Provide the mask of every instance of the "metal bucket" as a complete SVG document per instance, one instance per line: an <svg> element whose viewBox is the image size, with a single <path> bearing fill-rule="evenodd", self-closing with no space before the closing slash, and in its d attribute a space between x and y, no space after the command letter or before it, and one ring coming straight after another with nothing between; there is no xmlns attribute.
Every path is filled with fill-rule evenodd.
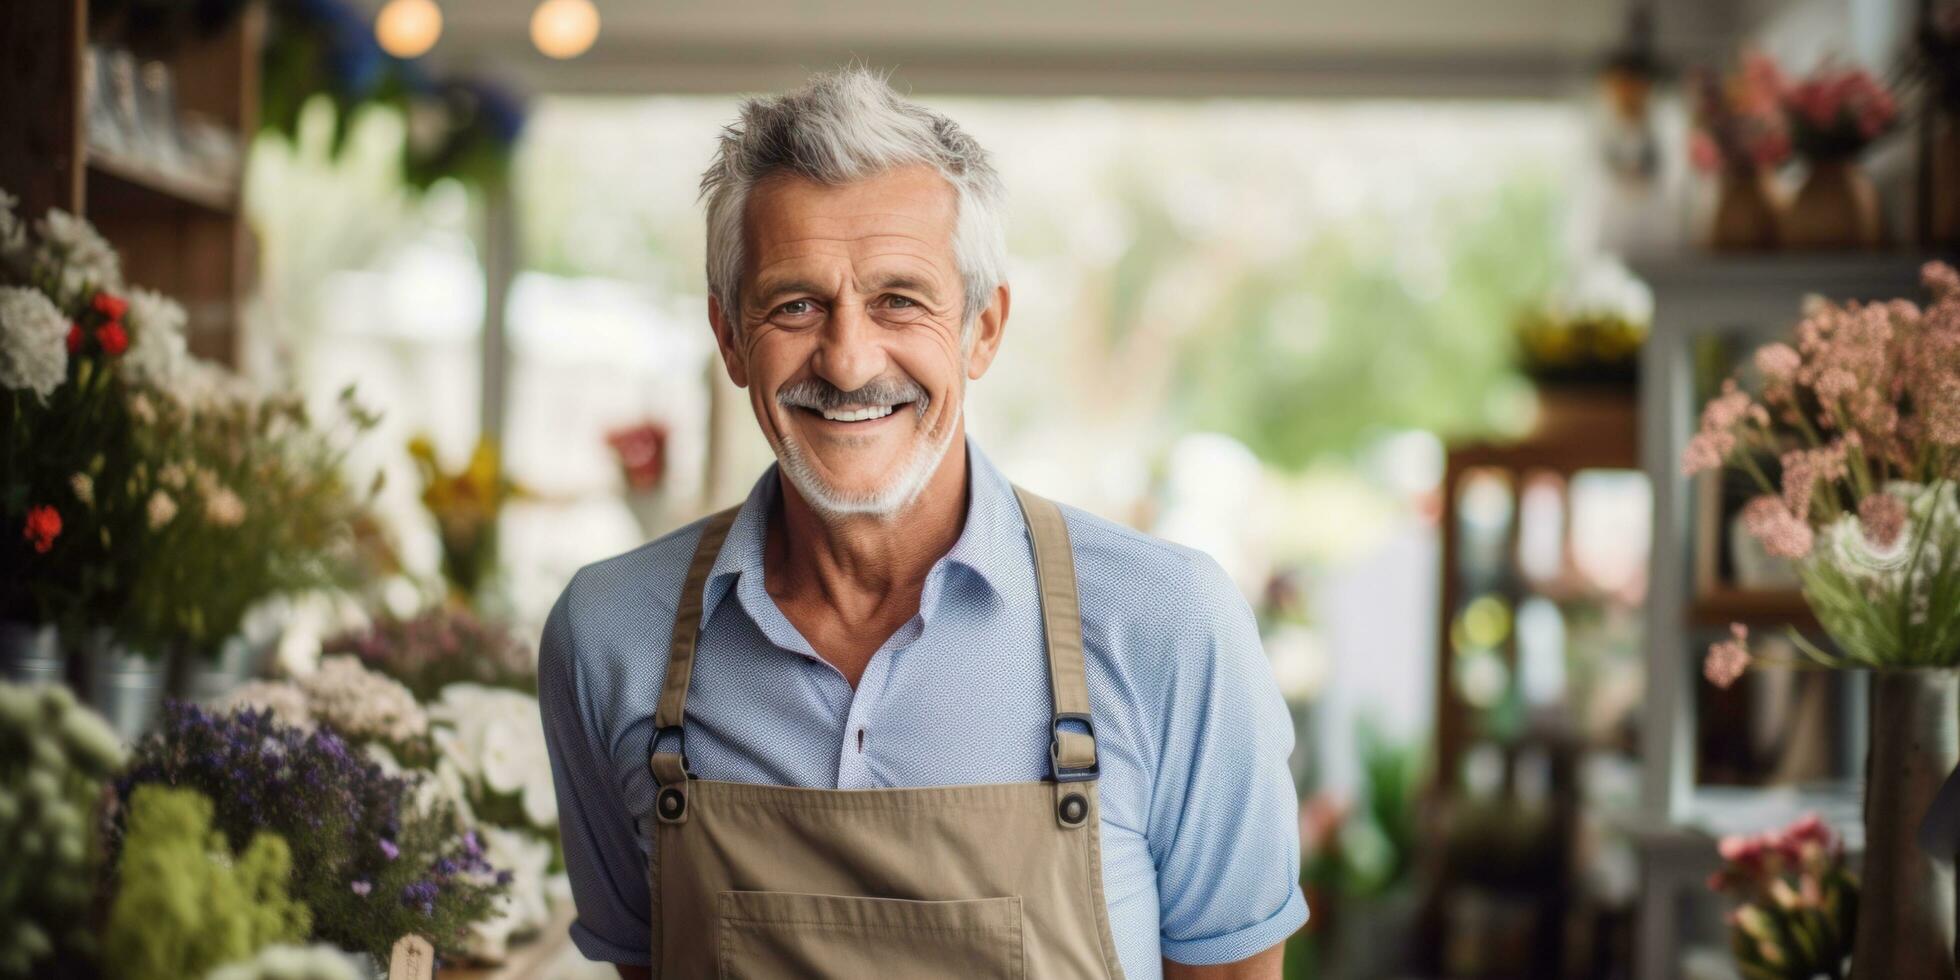
<svg viewBox="0 0 1960 980"><path fill-rule="evenodd" d="M125 741L133 741L151 727L159 712L166 681L166 665L162 660L147 657L116 640L108 629L96 629L84 636L83 653L87 668L89 703Z"/></svg>
<svg viewBox="0 0 1960 980"><path fill-rule="evenodd" d="M182 698L204 704L211 704L222 698L254 675L258 660L257 651L241 636L235 636L223 642L216 657L205 657L186 652L177 694Z"/></svg>
<svg viewBox="0 0 1960 980"><path fill-rule="evenodd" d="M11 682L22 684L48 683L61 684L66 683L66 658L61 648L58 631L53 624L36 625L11 621L0 622L0 676Z"/></svg>

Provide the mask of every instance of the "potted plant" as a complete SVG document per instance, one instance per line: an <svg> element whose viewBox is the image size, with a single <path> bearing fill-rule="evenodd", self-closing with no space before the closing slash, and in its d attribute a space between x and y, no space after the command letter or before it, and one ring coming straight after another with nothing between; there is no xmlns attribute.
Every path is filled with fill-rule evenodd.
<svg viewBox="0 0 1960 980"><path fill-rule="evenodd" d="M1718 178L1717 200L1708 244L1716 250L1769 250L1781 244L1782 203L1773 181L1773 171L1790 156L1790 136L1777 99L1785 81L1775 61L1757 52L1744 53L1739 70L1723 78L1705 70L1694 76L1694 127L1689 144L1690 160L1695 168Z"/></svg>
<svg viewBox="0 0 1960 980"><path fill-rule="evenodd" d="M1858 162L1866 148L1893 128L1899 116L1895 97L1871 73L1859 68L1827 65L1781 92L1781 101L1796 152L1808 165L1808 172L1793 201L1786 224L1787 244L1798 249L1871 249L1880 243L1882 230L1876 189Z"/></svg>

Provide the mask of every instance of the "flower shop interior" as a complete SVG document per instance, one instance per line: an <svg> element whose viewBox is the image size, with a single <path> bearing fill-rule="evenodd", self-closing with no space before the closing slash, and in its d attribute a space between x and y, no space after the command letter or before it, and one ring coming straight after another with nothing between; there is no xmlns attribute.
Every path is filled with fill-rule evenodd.
<svg viewBox="0 0 1960 980"><path fill-rule="evenodd" d="M1954 971L1960 748L1960 275L1960 2L1936 0L1396 0L1364 4L1149 0L1117 7L937 0L816 6L784 0L28 0L0 12L0 523L0 829L0 977L611 978L576 951L534 668L542 622L573 573L740 500L772 458L707 329L699 178L741 99L856 60L969 129L1006 182L1014 332L967 402L969 434L1026 488L1212 555L1243 589L1295 727L1301 879L1312 918L1286 941L1285 978L1948 978Z"/></svg>

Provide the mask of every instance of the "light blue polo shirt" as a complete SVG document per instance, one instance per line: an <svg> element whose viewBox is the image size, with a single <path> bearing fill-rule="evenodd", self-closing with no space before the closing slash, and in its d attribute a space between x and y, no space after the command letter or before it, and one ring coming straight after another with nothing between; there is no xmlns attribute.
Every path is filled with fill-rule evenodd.
<svg viewBox="0 0 1960 980"><path fill-rule="evenodd" d="M788 622L763 586L763 527L781 484L774 465L753 485L700 596L677 595L701 528L698 522L580 571L560 597L544 629L539 667L540 702L560 808L564 855L579 914L571 934L591 959L645 966L650 938L647 863L655 788L647 767L651 720L662 685L676 601L705 602L684 732L690 767L699 778L820 788L908 787L1040 780L1048 774L1050 696L1031 549L1012 486L968 438L970 503L960 538L929 572L918 612L872 656L856 690ZM1089 690L1100 765L1104 892L1114 941L1128 980L1161 977L1160 957L1194 965L1237 961L1286 939L1309 915L1299 884L1298 801L1287 761L1295 738L1249 606L1218 563L1200 551L1169 543L1063 505L1078 578Z"/></svg>

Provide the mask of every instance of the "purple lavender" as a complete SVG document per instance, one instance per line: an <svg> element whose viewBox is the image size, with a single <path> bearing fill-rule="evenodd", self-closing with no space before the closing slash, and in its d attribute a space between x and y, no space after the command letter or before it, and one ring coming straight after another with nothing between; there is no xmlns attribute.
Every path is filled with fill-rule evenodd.
<svg viewBox="0 0 1960 980"><path fill-rule="evenodd" d="M398 936L411 931L429 936L440 948L451 945L470 923L485 918L505 883L484 860L480 843L444 805L425 815L410 803L416 779L390 775L328 730L305 731L277 723L268 711L215 714L191 703L167 702L162 726L135 747L131 764L116 784L118 798L126 801L136 785L159 784L194 787L214 800L215 824L237 848L261 830L283 835L293 852L293 892L314 910L315 938L383 956ZM400 901L372 901L370 895L399 895Z"/></svg>

